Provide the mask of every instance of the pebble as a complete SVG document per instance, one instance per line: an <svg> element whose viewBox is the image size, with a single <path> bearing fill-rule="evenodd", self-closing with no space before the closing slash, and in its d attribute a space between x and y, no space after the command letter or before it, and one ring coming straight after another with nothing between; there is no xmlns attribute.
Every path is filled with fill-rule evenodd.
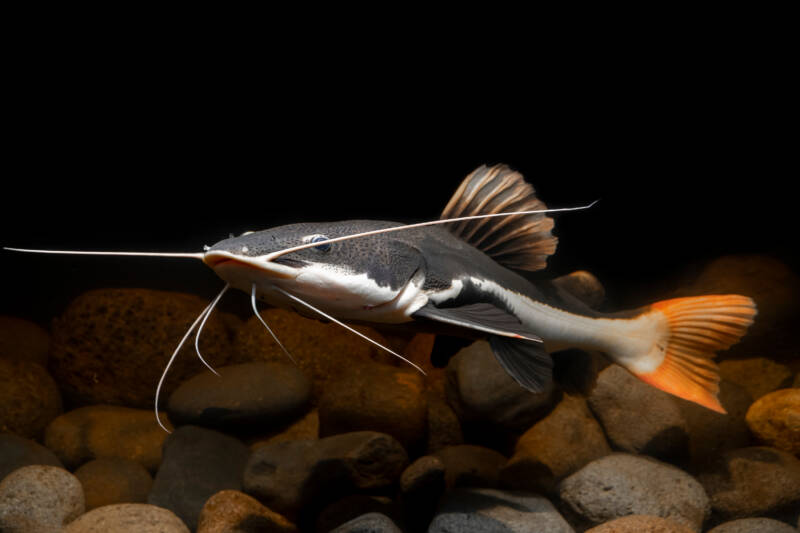
<svg viewBox="0 0 800 533"><path fill-rule="evenodd" d="M585 520L590 525L596 525L630 514L652 515L670 519L685 525L698 533L710 512L709 500L702 485L690 475L675 467L648 457L621 453L616 453L593 461L574 474L566 478L560 485L560 498L579 519Z"/></svg>
<svg viewBox="0 0 800 533"><path fill-rule="evenodd" d="M319 413L317 409L312 409L301 418L285 426L272 431L258 437L252 440L250 447L254 450L268 443L279 442L293 440L315 440L319 439Z"/></svg>
<svg viewBox="0 0 800 533"><path fill-rule="evenodd" d="M586 533L693 533L692 529L685 525L665 518L655 516L643 515L630 515L615 519L587 530Z"/></svg>
<svg viewBox="0 0 800 533"><path fill-rule="evenodd" d="M320 507L331 501L324 501L335 496L339 498L354 490L370 490L390 487L397 481L408 462L408 456L399 442L389 435L375 432L362 431L337 435L318 440L288 441L269 443L254 450L247 463L243 479L244 491L274 510L293 520L304 506L313 504Z"/></svg>
<svg viewBox="0 0 800 533"><path fill-rule="evenodd" d="M42 365L37 363L12 359L0 358L0 432L11 432L27 438L40 438L47 424L62 412L62 401L58 386Z"/></svg>
<svg viewBox="0 0 800 533"><path fill-rule="evenodd" d="M190 294L142 289L100 289L83 293L71 302L63 314L53 321L53 340L49 367L66 398L74 405L101 404L124 405L130 407L151 408L157 383L168 358L192 323L208 303L205 299ZM232 358L229 324L238 321L235 317L215 311L204 326L199 347L205 359L214 367L225 365ZM187 342L168 373L162 393L166 398L179 383L205 369L195 354L194 343Z"/></svg>
<svg viewBox="0 0 800 533"><path fill-rule="evenodd" d="M63 465L56 455L47 448L32 440L24 438L14 434L8 433L0 433L0 481L13 471L24 466L35 465L46 465L55 466L63 468Z"/></svg>
<svg viewBox="0 0 800 533"><path fill-rule="evenodd" d="M104 458L90 461L76 470L74 474L82 484L85 497L85 506L87 511L101 506L122 503L145 503L153 483L153 479L144 467L132 460L119 458Z"/></svg>
<svg viewBox="0 0 800 533"><path fill-rule="evenodd" d="M590 307L596 310L602 304L605 299L605 290L598 278L588 271L576 271L569 274L554 279L553 284L562 289L564 289Z"/></svg>
<svg viewBox="0 0 800 533"><path fill-rule="evenodd" d="M461 425L456 414L450 406L442 399L437 395L429 393L427 396L427 440L426 449L428 454L433 453L445 447L462 444L464 443L464 438Z"/></svg>
<svg viewBox="0 0 800 533"><path fill-rule="evenodd" d="M479 446L465 444L446 447L432 454L443 463L445 470L445 479L448 490L457 487L496 487L498 483L500 470L507 464L507 458L495 450Z"/></svg>
<svg viewBox="0 0 800 533"><path fill-rule="evenodd" d="M340 379L327 384L319 404L320 437L356 431L375 431L391 435L408 449L423 446L427 428L427 401L424 393L425 385L422 375L418 372L370 362L365 362L354 367Z"/></svg>
<svg viewBox="0 0 800 533"><path fill-rule="evenodd" d="M467 533L574 533L573 529L557 511L550 501L536 494L472 488L474 489L459 489L449 492L444 498L437 513L428 529L428 533L450 533L454 532Z"/></svg>
<svg viewBox="0 0 800 533"><path fill-rule="evenodd" d="M702 472L698 475L698 479L704 486L710 498L713 509L723 519L732 519L759 516L772 516L797 507L800 503L800 460L784 451L766 447L749 447L723 453Z"/></svg>
<svg viewBox="0 0 800 533"><path fill-rule="evenodd" d="M565 395L556 408L546 417L535 424L522 435L516 445L513 455L501 472L501 479L504 486L511 489L550 493L557 492L558 483L590 462L611 453L611 449L599 424L593 416L582 398Z"/></svg>
<svg viewBox="0 0 800 533"><path fill-rule="evenodd" d="M4 478L0 483L0 523L3 527L3 531L59 531L63 526L76 518L84 512L84 494L79 480L67 471L59 467L42 465L32 465L19 468Z"/></svg>
<svg viewBox="0 0 800 533"><path fill-rule="evenodd" d="M730 521L719 525L708 531L707 533L797 533L797 529L786 523L768 518L747 518Z"/></svg>
<svg viewBox="0 0 800 533"><path fill-rule="evenodd" d="M198 519L197 533L265 532L274 533L297 533L297 528L284 517L263 505L255 499L242 492L235 490L223 490L213 495L205 502Z"/></svg>
<svg viewBox="0 0 800 533"><path fill-rule="evenodd" d="M719 373L723 379L737 384L743 387L755 401L766 394L775 390L789 386L792 380L792 372L787 366L776 362L764 357L757 357L744 359L734 359L723 361L719 364Z"/></svg>
<svg viewBox="0 0 800 533"><path fill-rule="evenodd" d="M138 533L191 533L188 527L171 511L153 505L138 503L122 503L124 504L107 505L88 512L69 524L61 533L130 533L134 531Z"/></svg>
<svg viewBox="0 0 800 533"><path fill-rule="evenodd" d="M372 514L379 515L384 520L388 518L390 523L394 524L393 517L397 515L396 504L389 497L361 494L351 494L326 506L316 519L315 529L319 532L329 532L353 520L361 518L362 520L357 527L365 527L369 520L363 516ZM351 524L349 528L355 528L355 524ZM358 529L350 529L353 531Z"/></svg>
<svg viewBox="0 0 800 533"><path fill-rule="evenodd" d="M162 457L162 446L167 434L157 425L153 411L114 406L97 405L79 408L68 412L53 420L46 428L44 440L45 445L56 454L66 467L72 470L92 459L103 457L118 457L136 461L152 473L157 469ZM165 425L171 428L168 420Z"/></svg>
<svg viewBox="0 0 800 533"><path fill-rule="evenodd" d="M330 532L332 533L402 533L395 523L388 516L375 512L362 515L343 524Z"/></svg>
<svg viewBox="0 0 800 533"><path fill-rule="evenodd" d="M423 456L414 461L402 474L400 478L400 498L406 523L411 530L423 531L432 518L439 500L446 490L445 473L445 466L439 458L432 456Z"/></svg>
<svg viewBox="0 0 800 533"><path fill-rule="evenodd" d="M535 394L528 391L518 384L502 367L495 357L487 341L477 341L458 352L448 363L446 391L448 401L462 422L467 422L492 425L511 430L525 430L536 421L546 415L557 399L552 381L544 392Z"/></svg>
<svg viewBox="0 0 800 533"><path fill-rule="evenodd" d="M217 368L218 376L205 371L182 383L169 398L168 409L170 419L175 425L191 424L233 431L240 430L252 431L252 427L265 428L275 427L301 415L309 405L311 397L311 382L294 364L281 362L277 363L254 362Z"/></svg>
<svg viewBox="0 0 800 533"><path fill-rule="evenodd" d="M746 416L746 421L750 429L757 439L767 445L800 456L800 389L788 388L772 392L758 399L749 409Z"/></svg>
<svg viewBox="0 0 800 533"><path fill-rule="evenodd" d="M195 426L182 426L169 436L164 443L164 455L148 498L148 503L171 510L192 530L196 529L199 515L207 499L217 492L227 489L241 490L242 476L249 454L248 448L239 440L219 432Z"/></svg>
<svg viewBox="0 0 800 533"><path fill-rule="evenodd" d="M50 335L46 330L34 322L10 316L0 315L0 358L36 363L46 366L50 347Z"/></svg>

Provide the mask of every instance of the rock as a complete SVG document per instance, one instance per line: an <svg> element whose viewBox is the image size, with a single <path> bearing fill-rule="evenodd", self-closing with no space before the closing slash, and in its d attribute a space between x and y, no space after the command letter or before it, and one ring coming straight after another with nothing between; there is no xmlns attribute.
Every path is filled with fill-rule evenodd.
<svg viewBox="0 0 800 533"><path fill-rule="evenodd" d="M352 494L332 503L325 507L316 520L316 532L326 533L354 520L360 518L365 521L370 520L361 518L367 515L379 515L382 520L389 520L386 524L394 524L392 519L397 513L395 504L389 497L374 496L359 494ZM360 527L364 527L364 522L360 522ZM357 531L357 529L350 529L350 531ZM353 523L348 527L353 528Z"/></svg>
<svg viewBox="0 0 800 533"><path fill-rule="evenodd" d="M354 367L337 381L329 382L326 386L319 405L320 433L322 437L361 430L382 432L391 435L407 448L423 444L427 428L427 407L422 376L417 372L369 362L365 362Z"/></svg>
<svg viewBox="0 0 800 533"><path fill-rule="evenodd" d="M481 533L485 532L500 533L570 533L574 531L548 500L538 495L521 492L508 492L489 489L457 489L447 494L429 528L428 533Z"/></svg>
<svg viewBox="0 0 800 533"><path fill-rule="evenodd" d="M320 397L325 385L330 381L335 382L362 363L374 359L383 359L383 352L378 348L334 323L323 323L317 320L305 318L291 311L280 309L265 309L260 314L293 357L300 369L312 382L312 394L315 401ZM275 342L257 318L253 315L238 331L235 342L236 351L249 361L268 361L287 362L287 356ZM362 326L354 326L357 330L381 343L382 337L372 329Z"/></svg>
<svg viewBox="0 0 800 533"><path fill-rule="evenodd" d="M225 489L240 490L243 471L250 452L245 445L236 439L215 431L194 426L182 426L170 435L164 443L164 457L156 475L152 489L148 497L148 503L171 510L192 530L196 529L198 517L206 500L214 494Z"/></svg>
<svg viewBox="0 0 800 533"><path fill-rule="evenodd" d="M45 329L30 321L14 317L2 315L0 319L0 360L2 358L46 365L50 346L50 335Z"/></svg>
<svg viewBox="0 0 800 533"><path fill-rule="evenodd" d="M750 429L757 439L767 445L800 456L800 389L789 388L775 391L764 396L752 404L746 415L746 420Z"/></svg>
<svg viewBox="0 0 800 533"><path fill-rule="evenodd" d="M82 484L85 497L85 506L87 511L101 506L122 503L145 503L153 483L153 479L144 467L138 463L128 459L116 458L107 458L90 461L76 470L74 474Z"/></svg>
<svg viewBox="0 0 800 533"><path fill-rule="evenodd" d="M651 515L669 519L685 525L695 531L700 532L703 523L710 513L709 501L702 485L688 474L674 467L651 458L621 453L616 453L591 462L580 470L565 479L560 486L560 498L577 517L591 524L599 524L630 514Z"/></svg>
<svg viewBox="0 0 800 533"><path fill-rule="evenodd" d="M789 386L792 379L792 372L787 366L762 357L743 359L734 359L723 361L719 364L719 373L723 379L737 384L743 387L754 400L759 398L772 391Z"/></svg>
<svg viewBox="0 0 800 533"><path fill-rule="evenodd" d="M518 384L499 364L486 341L478 341L459 351L450 361L447 368L448 378L446 391L448 402L462 421L492 425L512 430L524 430L547 413L556 400L552 382L544 392L536 394L529 392Z"/></svg>
<svg viewBox="0 0 800 533"><path fill-rule="evenodd" d="M597 309L603 302L605 298L605 289L598 279L591 273L587 271L576 271L569 274L554 279L553 282L558 288L565 290L593 309Z"/></svg>
<svg viewBox="0 0 800 533"><path fill-rule="evenodd" d="M406 523L412 531L423 531L432 519L440 498L444 493L446 488L445 475L445 466L439 458L432 456L423 456L412 463L402 474L400 480L400 498Z"/></svg>
<svg viewBox="0 0 800 533"><path fill-rule="evenodd" d="M61 462L52 451L32 440L24 438L14 434L6 433L0 434L0 481L13 471L24 466L35 465L48 465L64 468Z"/></svg>
<svg viewBox="0 0 800 533"><path fill-rule="evenodd" d="M0 483L0 523L3 527L3 531L59 531L61 527L73 520L84 512L84 494L80 483L77 478L62 468L43 465L33 465L19 468L4 478Z"/></svg>
<svg viewBox="0 0 800 533"><path fill-rule="evenodd" d="M315 440L319 439L319 414L317 409L313 409L307 413L301 418L281 428L253 440L250 446L253 450L270 443L294 440Z"/></svg>
<svg viewBox="0 0 800 533"><path fill-rule="evenodd" d="M151 473L156 471L161 460L163 443L167 435L157 424L153 411L113 406L99 405L80 408L61 415L50 423L45 431L44 444L54 452L68 469L73 469L92 459L104 457L118 457L136 461ZM167 428L172 427L166 422Z"/></svg>
<svg viewBox="0 0 800 533"><path fill-rule="evenodd" d="M332 533L401 533L401 531L393 521L388 517L380 513L373 512L362 515L343 524L330 532Z"/></svg>
<svg viewBox="0 0 800 533"><path fill-rule="evenodd" d="M702 483L710 498L713 510L723 519L732 519L756 516L776 516L800 504L800 460L783 451L766 447L749 447L726 452L709 465L698 476L698 480Z"/></svg>
<svg viewBox="0 0 800 533"><path fill-rule="evenodd" d="M275 427L297 417L307 409L311 396L311 383L298 368L290 363L274 363L254 362L217 368L218 376L206 371L199 374L181 384L168 399L168 410L170 418L175 425L192 424L230 430L245 430L252 431L253 427L266 428Z"/></svg>
<svg viewBox="0 0 800 533"><path fill-rule="evenodd" d="M168 358L192 323L208 303L204 299L188 294L140 289L102 289L85 292L71 302L63 314L53 321L53 342L50 360L50 369L66 398L75 405L108 404L147 408L152 406L156 384ZM229 331L225 323L236 318L215 313L211 315L202 332L200 347L204 357L213 367L223 366L231 360L232 354ZM193 343L187 342L171 368L161 392L166 398L179 383L205 369L194 352Z"/></svg>
<svg viewBox="0 0 800 533"><path fill-rule="evenodd" d="M445 401L433 394L427 394L427 440L426 449L428 454L433 453L445 447L462 444L464 443L464 439L460 423L456 414Z"/></svg>
<svg viewBox="0 0 800 533"><path fill-rule="evenodd" d="M266 507L255 499L239 491L233 490L223 490L210 497L202 508L198 521L197 533L265 532L274 533L297 533L297 528L284 517Z"/></svg>
<svg viewBox="0 0 800 533"><path fill-rule="evenodd" d="M683 524L662 517L643 515L628 515L605 523L590 529L585 533L691 533L694 530Z"/></svg>
<svg viewBox="0 0 800 533"><path fill-rule="evenodd" d="M715 527L706 533L797 533L796 529L787 523L767 518L745 518L724 523Z"/></svg>
<svg viewBox="0 0 800 533"><path fill-rule="evenodd" d="M500 469L504 467L507 461L506 457L496 451L479 446L469 445L460 445L443 448L432 454L442 461L445 468L445 478L448 489L456 487L497 487Z"/></svg>
<svg viewBox="0 0 800 533"><path fill-rule="evenodd" d="M373 432L354 432L325 438L315 441L286 441L267 444L253 451L245 469L243 485L245 492L255 497L272 509L292 519L296 518L300 509L310 505L320 508L334 497L340 498L355 489L369 490L389 487L396 482L408 461L407 454L398 441L389 435Z"/></svg>
<svg viewBox="0 0 800 533"><path fill-rule="evenodd" d="M55 381L39 363L0 358L0 432L12 432L27 438L40 438L46 425L62 412L62 399Z"/></svg>
<svg viewBox="0 0 800 533"><path fill-rule="evenodd" d="M800 388L800 373L798 373L795 377L793 384L793 388Z"/></svg>
<svg viewBox="0 0 800 533"><path fill-rule="evenodd" d="M64 529L62 533L127 533L133 531L137 533L191 533L186 525L171 511L152 505L137 503L126 503L100 507L86 513L71 523Z"/></svg>
<svg viewBox="0 0 800 533"><path fill-rule="evenodd" d="M565 395L561 402L549 415L532 426L518 441L513 455L501 472L502 485L512 489L551 493L556 492L558 483L564 478L590 462L611 453L602 429L589 410L584 399Z"/></svg>

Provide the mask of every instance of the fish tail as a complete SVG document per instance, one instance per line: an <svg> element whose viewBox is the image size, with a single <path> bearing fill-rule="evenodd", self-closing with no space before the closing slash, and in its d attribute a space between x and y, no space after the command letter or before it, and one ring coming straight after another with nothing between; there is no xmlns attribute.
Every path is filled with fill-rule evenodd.
<svg viewBox="0 0 800 533"><path fill-rule="evenodd" d="M757 311L755 303L751 298L739 295L710 295L678 298L660 301L648 307L635 319L645 329L639 331L652 340L652 344L648 343L649 351L634 353L623 353L618 357L611 353L612 358L645 382L664 391L721 413L726 412L718 400L719 380L718 368L712 359L718 351L725 350L739 341L752 323Z"/></svg>

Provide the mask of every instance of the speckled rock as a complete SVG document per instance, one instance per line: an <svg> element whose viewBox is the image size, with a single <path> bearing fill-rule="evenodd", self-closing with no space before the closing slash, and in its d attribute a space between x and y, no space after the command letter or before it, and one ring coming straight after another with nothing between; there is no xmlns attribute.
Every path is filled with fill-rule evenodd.
<svg viewBox="0 0 800 533"><path fill-rule="evenodd" d="M295 360L300 368L312 382L313 399L318 400L326 383L339 380L362 362L378 359L384 360L383 351L334 323L323 323L317 320L305 318L293 312L281 309L267 309L261 311L261 315ZM287 362L287 357L254 315L238 331L235 342L236 352L248 360L255 361L270 361ZM379 342L383 340L380 334L368 327L356 326L356 329Z"/></svg>
<svg viewBox="0 0 800 533"><path fill-rule="evenodd" d="M262 428L275 427L302 414L309 406L311 395L311 384L307 377L292 363L276 363L254 362L217 368L218 376L206 371L199 374L181 384L168 399L168 410L170 418L175 425L192 424L229 430L250 429L255 426Z"/></svg>
<svg viewBox="0 0 800 533"><path fill-rule="evenodd" d="M605 289L596 276L587 271L576 271L569 274L554 279L553 282L556 286L567 291L590 307L596 309L602 304L605 298Z"/></svg>
<svg viewBox="0 0 800 533"><path fill-rule="evenodd" d="M768 518L745 518L724 523L717 526L706 533L797 533L797 529L786 523Z"/></svg>
<svg viewBox="0 0 800 533"><path fill-rule="evenodd" d="M55 381L41 364L17 360L0 358L0 432L12 432L27 438L40 438L46 425L62 412L62 404L61 395Z"/></svg>
<svg viewBox="0 0 800 533"><path fill-rule="evenodd" d="M544 392L535 394L526 390L507 374L495 357L487 341L478 341L459 351L450 361L447 368L447 400L462 421L489 424L512 430L524 430L547 413L557 399L552 382Z"/></svg>
<svg viewBox="0 0 800 533"><path fill-rule="evenodd" d="M451 407L442 399L436 395L429 393L427 396L427 440L426 449L428 454L433 453L445 447L462 444L464 443L464 438L460 423L457 416Z"/></svg>
<svg viewBox="0 0 800 533"><path fill-rule="evenodd" d="M0 480L15 470L24 466L35 465L47 465L64 468L61 462L52 451L32 440L24 438L14 434L6 433L0 434Z"/></svg>
<svg viewBox="0 0 800 533"><path fill-rule="evenodd" d="M50 335L46 330L33 322L15 317L0 315L0 358L36 363L46 366L50 347Z"/></svg>
<svg viewBox="0 0 800 533"><path fill-rule="evenodd" d="M206 500L214 494L225 489L240 490L243 471L249 454L248 448L242 443L234 438L215 431L194 426L182 426L170 435L164 443L164 456L155 478L152 489L148 497L148 503L171 510L192 530L196 529L198 518Z"/></svg>
<svg viewBox="0 0 800 533"><path fill-rule="evenodd" d="M422 531L432 519L440 498L444 493L446 488L445 477L445 466L439 458L432 456L423 456L414 461L402 474L400 480L400 498L406 523L411 530Z"/></svg>
<svg viewBox="0 0 800 533"><path fill-rule="evenodd" d="M584 399L566 395L556 408L546 417L538 422L522 435L518 441L513 455L501 472L501 479L504 486L512 489L551 493L556 492L558 483L564 478L590 462L611 453L602 429L589 410Z"/></svg>
<svg viewBox="0 0 800 533"><path fill-rule="evenodd" d="M87 511L101 506L122 503L145 503L154 480L143 466L133 460L118 458L105 458L91 461L78 468L74 473L81 483L83 487L85 498L85 506Z"/></svg>
<svg viewBox="0 0 800 533"><path fill-rule="evenodd" d="M267 444L254 450L247 463L243 479L244 491L258 499L270 508L294 520L299 510L310 503L320 506L330 502L330 498L340 498L356 489L365 490L389 487L396 482L408 462L407 454L398 441L389 435L365 431L337 435L314 441L286 441Z"/></svg>
<svg viewBox="0 0 800 533"><path fill-rule="evenodd" d="M284 517L266 507L255 499L242 492L234 490L223 490L213 495L205 502L198 519L197 533L229 533L242 532L295 533L298 529Z"/></svg>
<svg viewBox="0 0 800 533"><path fill-rule="evenodd" d="M329 532L351 521L369 514L378 514L389 519L393 523L392 519L397 516L397 507L394 501L389 497L363 494L351 494L331 503L324 508L317 518L315 528L319 532Z"/></svg>
<svg viewBox="0 0 800 533"><path fill-rule="evenodd" d="M788 367L764 357L742 359L734 359L723 361L719 364L719 373L723 379L737 384L743 387L754 400L759 398L772 391L789 386L792 380L792 372Z"/></svg>
<svg viewBox="0 0 800 533"><path fill-rule="evenodd" d="M330 532L332 533L401 533L401 531L393 521L387 516L380 513L372 512L374 513L368 513L353 519L343 524Z"/></svg>
<svg viewBox="0 0 800 533"><path fill-rule="evenodd" d="M710 513L709 499L701 484L682 470L648 457L616 453L591 462L580 470L563 481L560 487L560 498L578 518L595 525L631 514L638 514L658 516L678 522L698 532Z"/></svg>
<svg viewBox="0 0 800 533"><path fill-rule="evenodd" d="M479 446L465 444L442 448L432 455L438 458L445 466L445 478L448 489L456 487L483 487L492 488L498 485L500 471L506 464L507 458L495 450Z"/></svg>
<svg viewBox="0 0 800 533"><path fill-rule="evenodd" d="M424 380L419 372L368 362L353 367L339 380L330 382L326 386L319 405L320 433L322 437L361 430L382 432L393 436L407 448L422 444L427 428L427 404L424 392Z"/></svg>
<svg viewBox="0 0 800 533"><path fill-rule="evenodd" d="M31 465L16 470L0 481L0 523L3 527L3 531L57 531L64 525L75 519L84 512L84 494L80 483L77 478L62 468L42 465Z"/></svg>
<svg viewBox="0 0 800 533"><path fill-rule="evenodd" d="M704 486L710 498L713 509L722 519L732 519L759 516L773 516L800 505L800 460L783 451L766 447L749 447L724 453L698 475L698 479Z"/></svg>
<svg viewBox="0 0 800 533"><path fill-rule="evenodd" d="M643 515L629 515L605 523L590 529L585 533L692 533L692 529L685 525L662 517Z"/></svg>
<svg viewBox="0 0 800 533"><path fill-rule="evenodd" d="M67 398L76 405L109 404L148 408L152 407L155 388L166 361L194 320L208 304L204 299L188 294L140 289L103 289L86 292L73 300L62 315L53 321L53 341L49 368ZM202 332L200 347L205 359L214 367L224 366L233 356L228 325L237 321L235 317L216 312L211 315ZM193 343L187 343L171 368L162 391L166 398L179 383L205 368L195 355Z"/></svg>
<svg viewBox="0 0 800 533"><path fill-rule="evenodd" d="M137 503L127 503L106 506L95 509L81 516L66 527L62 533L129 533L133 531L137 533L191 533L186 525L171 511L152 505Z"/></svg>
<svg viewBox="0 0 800 533"><path fill-rule="evenodd" d="M157 425L153 411L113 406L98 405L79 408L64 414L52 421L45 430L45 445L55 453L68 469L73 469L92 459L103 457L120 457L135 461L151 472L155 472L161 460L162 446L167 434ZM164 422L171 429L169 421Z"/></svg>
<svg viewBox="0 0 800 533"><path fill-rule="evenodd" d="M490 489L457 489L447 494L443 500L437 513L428 530L429 533L482 533L486 532L499 533L570 533L574 531L548 500L538 495L529 493L501 491Z"/></svg>
<svg viewBox="0 0 800 533"><path fill-rule="evenodd" d="M769 446L783 450L796 455L800 455L800 389L788 388L772 392L762 397L753 404L747 412L746 419L749 428L759 441Z"/></svg>

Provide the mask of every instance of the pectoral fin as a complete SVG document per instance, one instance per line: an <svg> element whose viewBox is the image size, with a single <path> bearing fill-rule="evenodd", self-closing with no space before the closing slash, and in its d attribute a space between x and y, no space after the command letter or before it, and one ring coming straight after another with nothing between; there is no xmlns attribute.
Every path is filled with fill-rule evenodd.
<svg viewBox="0 0 800 533"><path fill-rule="evenodd" d="M490 336L489 340L491 348L498 361L505 370L511 376L524 388L535 393L543 392L552 380L553 360L540 343L533 343L522 340L515 340L505 337Z"/></svg>
<svg viewBox="0 0 800 533"><path fill-rule="evenodd" d="M527 330L515 316L491 304L485 303L477 303L458 307L438 308L429 303L411 315L416 318L423 318L484 332L493 335L527 340L541 343L541 339Z"/></svg>

